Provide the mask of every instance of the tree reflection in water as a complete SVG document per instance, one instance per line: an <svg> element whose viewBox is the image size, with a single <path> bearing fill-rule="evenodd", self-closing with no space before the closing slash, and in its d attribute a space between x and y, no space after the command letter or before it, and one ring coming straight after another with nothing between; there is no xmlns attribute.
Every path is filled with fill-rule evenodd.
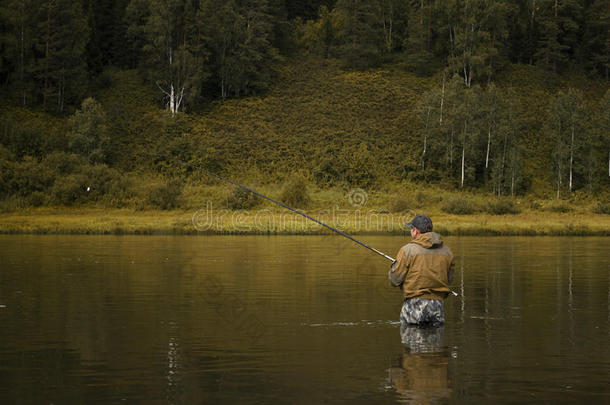
<svg viewBox="0 0 610 405"><path fill-rule="evenodd" d="M429 403L436 403L449 397L451 393L448 377L449 355L449 348L442 345L444 327L418 327L401 324L400 332L403 345L402 355L394 361L389 371L390 382L400 396L400 402L424 404Z"/></svg>

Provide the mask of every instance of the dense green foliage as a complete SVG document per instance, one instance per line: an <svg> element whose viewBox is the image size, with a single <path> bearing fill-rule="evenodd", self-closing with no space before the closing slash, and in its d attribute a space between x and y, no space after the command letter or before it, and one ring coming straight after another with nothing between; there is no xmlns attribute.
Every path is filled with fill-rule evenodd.
<svg viewBox="0 0 610 405"><path fill-rule="evenodd" d="M440 69L460 76L466 86L487 83L506 70L510 63L536 64L548 71L559 72L576 68L595 73L608 80L610 61L610 42L608 35L610 8L607 0L468 0L428 0L414 1L392 0L298 0L102 0L5 0L0 7L0 85L14 104L61 112L78 106L86 95L93 96L101 74L109 67L138 68L157 95L156 100L174 112L194 108L212 99L245 96L266 91L273 82L273 65L283 56L290 56L301 49L327 57L340 57L347 68L365 69L396 60L412 71L428 74Z"/></svg>
<svg viewBox="0 0 610 405"><path fill-rule="evenodd" d="M203 182L198 167L258 183L284 183L277 196L304 208L309 202L308 187L381 189L387 183L435 183L451 189L479 189L499 197L528 194L561 198L583 195L606 196L610 185L610 92L608 88L610 3L606 0L470 1L330 0L102 0L7 0L0 5L0 88L4 96L0 108L0 198L13 200L18 205L98 203L113 206L176 208L189 200L187 185ZM486 206L470 206L466 200L446 201L447 211L517 212L509 200L500 199ZM228 207L249 208L259 203L237 193L224 198ZM408 210L412 200L397 198L396 210ZM286 173L301 173L295 180Z"/></svg>

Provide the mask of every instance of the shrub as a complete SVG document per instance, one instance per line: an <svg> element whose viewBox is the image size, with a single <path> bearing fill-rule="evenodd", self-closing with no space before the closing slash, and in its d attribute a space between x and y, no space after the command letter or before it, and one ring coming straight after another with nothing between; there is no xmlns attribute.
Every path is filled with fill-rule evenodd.
<svg viewBox="0 0 610 405"><path fill-rule="evenodd" d="M567 213L573 211L572 207L568 202L564 201L553 201L544 208L548 211L562 213Z"/></svg>
<svg viewBox="0 0 610 405"><path fill-rule="evenodd" d="M405 212L409 211L412 207L412 204L407 200L403 198L398 198L393 201L392 206L391 208L392 212Z"/></svg>
<svg viewBox="0 0 610 405"><path fill-rule="evenodd" d="M42 162L45 167L56 173L61 175L74 173L87 164L86 160L80 155L62 152L56 151L58 152L53 152L47 155Z"/></svg>
<svg viewBox="0 0 610 405"><path fill-rule="evenodd" d="M45 204L46 200L46 194L38 191L35 191L30 195L29 200L30 205L34 206L35 207L39 207Z"/></svg>
<svg viewBox="0 0 610 405"><path fill-rule="evenodd" d="M21 197L10 196L4 199L0 199L0 213L4 213L13 212L25 208L27 204L25 199Z"/></svg>
<svg viewBox="0 0 610 405"><path fill-rule="evenodd" d="M450 199L446 202L442 208L443 211L448 213L460 215L464 215L473 214L476 210L474 204L469 200L463 197L455 197Z"/></svg>
<svg viewBox="0 0 610 405"><path fill-rule="evenodd" d="M0 144L0 198L6 197L11 193L11 189L14 177L15 164L12 160L11 154Z"/></svg>
<svg viewBox="0 0 610 405"><path fill-rule="evenodd" d="M258 205L262 202L262 199L256 195L240 187L236 187L231 195L227 201L229 209L247 209L252 208Z"/></svg>
<svg viewBox="0 0 610 405"><path fill-rule="evenodd" d="M529 208L533 210L539 210L543 207L542 206L540 202L541 201L535 200L530 200L528 206L529 204Z"/></svg>
<svg viewBox="0 0 610 405"><path fill-rule="evenodd" d="M32 157L27 157L20 163L16 164L15 168L14 177L12 183L8 188L17 195L25 197L36 191L43 192L53 183L53 175L50 173Z"/></svg>
<svg viewBox="0 0 610 405"><path fill-rule="evenodd" d="M58 177L55 181L51 189L50 196L51 194L51 202L62 205L73 205L81 201L85 198L87 191L86 192L87 177L81 174L72 174L64 177Z"/></svg>
<svg viewBox="0 0 610 405"><path fill-rule="evenodd" d="M146 202L153 206L164 210L177 208L179 205L182 193L183 185L179 180L172 180L154 187L149 191Z"/></svg>
<svg viewBox="0 0 610 405"><path fill-rule="evenodd" d="M517 214L520 212L519 208L515 205L514 201L508 198L500 198L491 200L487 203L486 212L495 215L513 214Z"/></svg>
<svg viewBox="0 0 610 405"><path fill-rule="evenodd" d="M101 104L92 98L87 98L82 102L81 109L75 112L70 121L72 128L68 138L70 150L86 157L92 162L97 163L102 162L107 158L108 150L108 132L106 115Z"/></svg>
<svg viewBox="0 0 610 405"><path fill-rule="evenodd" d="M422 183L438 183L441 179L441 174L437 170L433 169L427 169L424 171L418 169L408 172L407 180L411 182Z"/></svg>
<svg viewBox="0 0 610 405"><path fill-rule="evenodd" d="M103 202L108 205L119 208L124 207L128 204L129 200L133 199L135 195L132 178L120 176L112 180L109 185L106 193L103 198Z"/></svg>
<svg viewBox="0 0 610 405"><path fill-rule="evenodd" d="M598 202L597 206L594 208L594 212L598 214L606 214L610 215L610 202Z"/></svg>
<svg viewBox="0 0 610 405"><path fill-rule="evenodd" d="M285 185L280 197L281 201L288 205L292 206L296 206L301 208L305 208L310 202L310 198L307 187L307 182L305 178L301 175L296 175L291 177Z"/></svg>
<svg viewBox="0 0 610 405"><path fill-rule="evenodd" d="M88 166L84 172L87 179L87 187L90 187L89 199L97 200L99 197L108 193L113 182L120 178L120 174L117 170L110 168L104 164L97 164L99 165Z"/></svg>
<svg viewBox="0 0 610 405"><path fill-rule="evenodd" d="M324 159L314 170L314 177L317 183L321 185L331 185L337 182L341 175L337 171L333 159Z"/></svg>

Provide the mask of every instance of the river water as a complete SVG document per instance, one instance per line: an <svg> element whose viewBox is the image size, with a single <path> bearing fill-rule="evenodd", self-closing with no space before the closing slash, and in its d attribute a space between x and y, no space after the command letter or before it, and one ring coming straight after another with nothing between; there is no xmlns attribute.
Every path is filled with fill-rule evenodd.
<svg viewBox="0 0 610 405"><path fill-rule="evenodd" d="M408 330L401 336L398 318L401 302L400 292L387 284L389 261L339 236L0 236L0 404L223 404L256 403L306 404L483 403L574 403L579 402L610 403L610 238L445 237L456 256L456 274L453 287L460 297L449 297L445 303L447 325L440 329ZM393 256L407 238L403 237L361 237L364 241Z"/></svg>

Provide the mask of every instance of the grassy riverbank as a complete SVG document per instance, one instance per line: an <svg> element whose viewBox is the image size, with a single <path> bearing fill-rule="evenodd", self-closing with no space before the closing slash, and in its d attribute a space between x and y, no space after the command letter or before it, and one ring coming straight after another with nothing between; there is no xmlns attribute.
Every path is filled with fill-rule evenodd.
<svg viewBox="0 0 610 405"><path fill-rule="evenodd" d="M498 197L475 191L459 191L439 186L405 182L379 184L377 188L363 189L346 189L341 187L319 188L297 177L294 182L250 182L251 187L268 196L284 202L329 225L352 234L404 234L403 224L412 218L415 213L426 213L432 217L437 231L447 235L610 235L610 205L605 198L595 198L579 192L567 200L539 199L532 196ZM217 181L187 184L179 195L167 192L162 195L162 200L170 199L175 208L162 210L146 200L124 200L122 208L112 207L90 201L78 206L32 207L18 205L18 199L11 204L0 204L0 233L73 234L327 234L331 231L299 215L244 191Z"/></svg>
<svg viewBox="0 0 610 405"><path fill-rule="evenodd" d="M0 214L0 233L63 234L328 234L329 230L311 221L285 210L266 209L233 211L227 210L213 210L212 206L198 210L152 211L141 211L129 209L104 209L90 208L68 209L39 208ZM557 213L528 211L513 215L491 215L487 214L457 215L428 211L435 223L435 230L445 235L599 235L610 236L610 216L586 213ZM352 234L403 234L402 224L411 217L411 213L394 213L371 210L348 210L336 209L307 211L313 216L330 225Z"/></svg>

